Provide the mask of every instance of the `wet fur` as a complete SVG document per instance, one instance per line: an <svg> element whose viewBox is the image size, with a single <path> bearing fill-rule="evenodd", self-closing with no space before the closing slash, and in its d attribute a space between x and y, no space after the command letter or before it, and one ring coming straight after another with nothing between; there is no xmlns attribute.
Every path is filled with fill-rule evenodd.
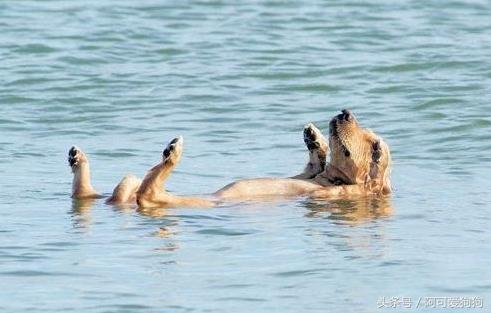
<svg viewBox="0 0 491 313"><path fill-rule="evenodd" d="M372 194L379 195L391 193L390 176L391 159L389 147L381 138L371 131L361 127L353 114L344 109L341 114L334 117L329 124L329 140L327 141L319 130L311 123L304 128L304 141L309 152L309 160L303 172L291 178L261 178L236 181L220 189L209 197L186 197L174 195L165 191L164 183L180 160L183 149L183 138L179 137L172 140L163 151L162 161L150 169L142 180L132 175L127 175L116 187L107 202L113 204L136 203L141 208L187 206L209 207L214 206L220 201L243 200L252 200L267 196L278 196L282 197L306 195L316 198L339 198ZM90 171L87 157L78 147L72 147L69 152L69 163L74 174L72 189L72 197L81 199L99 197L90 181Z"/></svg>

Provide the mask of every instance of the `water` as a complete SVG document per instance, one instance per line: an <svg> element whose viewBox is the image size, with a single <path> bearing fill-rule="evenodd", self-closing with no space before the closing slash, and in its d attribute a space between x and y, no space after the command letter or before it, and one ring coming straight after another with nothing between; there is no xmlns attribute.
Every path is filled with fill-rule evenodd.
<svg viewBox="0 0 491 313"><path fill-rule="evenodd" d="M77 1L1 1L0 6L0 141L0 311L11 312L307 312L375 312L381 297L411 297L413 310L419 297L481 297L486 311L491 310L490 192L491 68L490 2L486 1L339 1L321 2L271 1L232 3L222 1ZM392 148L394 193L389 199L350 201L314 201L303 199L225 205L215 209L175 209L138 212L106 206L101 199L91 203L72 203L70 196L71 175L65 159L69 146L76 143L90 155L95 188L108 194L126 172L141 176L157 161L166 142L178 134L185 137L184 158L167 185L169 190L182 194L209 193L238 178L294 175L301 170L306 159L301 132L303 125L311 120L326 131L329 118L343 108L353 109L361 123L383 136Z"/></svg>

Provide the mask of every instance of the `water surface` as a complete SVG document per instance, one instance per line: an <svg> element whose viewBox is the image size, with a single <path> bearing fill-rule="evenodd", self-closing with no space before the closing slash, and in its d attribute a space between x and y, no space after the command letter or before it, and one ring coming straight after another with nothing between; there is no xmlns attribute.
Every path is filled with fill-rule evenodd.
<svg viewBox="0 0 491 313"><path fill-rule="evenodd" d="M491 87L491 4L486 1L311 1L271 1L232 3L224 1L67 1L1 1L0 6L0 178L0 310L8 312L328 312L376 312L380 297L412 297L414 306L419 297L481 297L489 311L491 288L490 213ZM101 200L80 204L69 199L71 176L66 161L67 148L76 143L90 155L94 184L99 191L109 193L121 177L128 172L141 176L159 159L166 142L178 134L185 137L184 158L168 183L168 190L185 194L211 192L238 178L295 175L307 160L301 132L304 124L313 121L326 132L329 118L343 108L353 109L361 123L383 136L392 148L394 193L390 198L336 201L291 200L233 204L214 209L176 209L139 212L107 206Z"/></svg>

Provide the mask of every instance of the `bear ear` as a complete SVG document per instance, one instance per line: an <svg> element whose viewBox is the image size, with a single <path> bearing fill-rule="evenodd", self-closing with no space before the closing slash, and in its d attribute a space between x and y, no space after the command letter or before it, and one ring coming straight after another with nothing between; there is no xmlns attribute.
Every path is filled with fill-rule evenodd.
<svg viewBox="0 0 491 313"><path fill-rule="evenodd" d="M391 193L390 172L391 160L390 151L386 143L385 143L379 137L372 142L371 151L371 159L369 175L369 187L372 191L376 193L387 194Z"/></svg>
<svg viewBox="0 0 491 313"><path fill-rule="evenodd" d="M380 140L376 139L372 144L372 162L377 163L379 163L382 151L381 153L381 151Z"/></svg>
<svg viewBox="0 0 491 313"><path fill-rule="evenodd" d="M379 139L375 139L372 143L371 148L371 158L369 174L370 180L375 180L379 173L379 165L382 152L381 150L380 141Z"/></svg>

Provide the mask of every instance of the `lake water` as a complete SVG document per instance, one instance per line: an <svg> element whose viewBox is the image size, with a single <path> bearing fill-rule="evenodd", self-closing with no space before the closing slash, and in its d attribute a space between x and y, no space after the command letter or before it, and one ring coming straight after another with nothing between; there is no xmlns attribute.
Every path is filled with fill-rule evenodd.
<svg viewBox="0 0 491 313"><path fill-rule="evenodd" d="M238 3L223 1L1 1L0 6L0 312L374 312L395 310L377 307L387 298L410 298L413 309L397 308L406 311L436 311L416 302L427 297L462 297L483 299L483 312L491 310L490 186L491 144L491 3L487 1L245 1ZM108 194L126 172L141 176L160 159L165 144L177 134L186 137L183 160L167 184L169 190L180 194L209 193L236 179L266 176L289 176L300 172L307 158L301 132L305 123L313 121L327 133L328 120L342 108L351 108L363 126L371 128L386 139L392 150L394 192L390 198L353 201L313 201L306 198L225 205L214 209L175 209L138 212L105 205L102 199L91 203L75 203L70 199L71 175L66 159L68 148L75 143L89 153L95 188Z"/></svg>

